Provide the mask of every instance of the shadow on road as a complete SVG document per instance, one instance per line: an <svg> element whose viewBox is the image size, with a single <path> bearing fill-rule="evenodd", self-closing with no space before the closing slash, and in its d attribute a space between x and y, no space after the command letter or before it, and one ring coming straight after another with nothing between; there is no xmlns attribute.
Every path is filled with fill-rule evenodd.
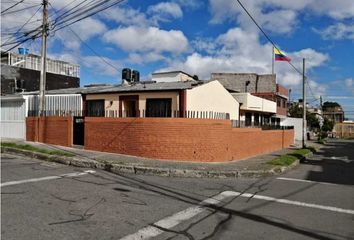
<svg viewBox="0 0 354 240"><path fill-rule="evenodd" d="M323 182L350 185L354 185L354 141L344 140L332 140L327 143L325 148L322 148L322 150L306 160L301 164L319 166L323 169L319 171L310 170L307 176L307 180Z"/></svg>

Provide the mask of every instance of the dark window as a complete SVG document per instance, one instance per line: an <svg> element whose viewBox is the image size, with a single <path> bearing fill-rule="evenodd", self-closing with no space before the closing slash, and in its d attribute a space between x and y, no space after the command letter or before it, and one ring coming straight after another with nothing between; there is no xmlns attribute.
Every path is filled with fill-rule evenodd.
<svg viewBox="0 0 354 240"><path fill-rule="evenodd" d="M252 113L246 113L245 116L245 125L247 126L251 126L252 124L251 120L252 122Z"/></svg>
<svg viewBox="0 0 354 240"><path fill-rule="evenodd" d="M171 113L172 113L171 109L172 103L172 99L147 99L146 102L146 117L171 117Z"/></svg>
<svg viewBox="0 0 354 240"><path fill-rule="evenodd" d="M279 99L277 99L277 106L280 107L281 107L281 100Z"/></svg>
<svg viewBox="0 0 354 240"><path fill-rule="evenodd" d="M104 111L104 100L87 100L86 103L86 112L87 110L86 116L93 117L103 117L105 116Z"/></svg>
<svg viewBox="0 0 354 240"><path fill-rule="evenodd" d="M259 126L260 124L260 120L259 122L260 115L256 113L255 115L254 113L254 124L255 126Z"/></svg>

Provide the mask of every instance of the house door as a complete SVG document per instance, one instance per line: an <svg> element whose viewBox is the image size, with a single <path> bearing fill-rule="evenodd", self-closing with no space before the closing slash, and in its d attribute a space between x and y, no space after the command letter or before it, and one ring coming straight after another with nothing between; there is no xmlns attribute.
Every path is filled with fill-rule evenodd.
<svg viewBox="0 0 354 240"><path fill-rule="evenodd" d="M139 117L140 113L139 112L139 96L137 95L126 95L124 96L119 96L119 113L120 117Z"/></svg>
<svg viewBox="0 0 354 240"><path fill-rule="evenodd" d="M84 117L74 117L73 126L73 144L76 145L84 145Z"/></svg>

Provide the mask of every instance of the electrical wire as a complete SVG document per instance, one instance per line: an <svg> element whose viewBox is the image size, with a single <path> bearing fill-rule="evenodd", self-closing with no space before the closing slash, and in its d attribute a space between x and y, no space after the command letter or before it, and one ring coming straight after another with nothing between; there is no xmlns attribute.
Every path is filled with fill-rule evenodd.
<svg viewBox="0 0 354 240"><path fill-rule="evenodd" d="M79 41L81 42L90 50L105 63L112 68L117 71L120 71L120 69L119 69L112 64L104 58L96 51L85 42L70 26L68 26L68 28ZM56 13L56 11L51 4L50 5L53 9Z"/></svg>
<svg viewBox="0 0 354 240"><path fill-rule="evenodd" d="M280 51L280 50L276 45L275 43L262 28L250 13L245 7L240 0L237 0L237 1L239 4L251 19L266 38L273 46L276 50ZM287 61L293 69L297 72L302 75L303 73L298 69L289 61Z"/></svg>
<svg viewBox="0 0 354 240"><path fill-rule="evenodd" d="M2 13L0 14L4 15L11 14L23 11L34 8L41 5L42 4L37 4L33 6L32 6L19 9L8 12Z"/></svg>
<svg viewBox="0 0 354 240"><path fill-rule="evenodd" d="M74 18L80 16L79 14L75 15L75 16L68 19L57 24L55 24L54 28L54 32L71 25L82 20L94 15L109 8L122 2L126 0L116 0L106 6L102 7L99 9L84 16L77 19ZM102 6L102 4L95 4L94 7L90 7L90 10L92 10L97 7ZM107 0L104 2L108 2L111 0ZM69 22L70 20L74 20L70 22ZM68 22L70 23L67 23ZM65 24L66 23L68 24ZM55 29L56 28L58 29Z"/></svg>
<svg viewBox="0 0 354 240"><path fill-rule="evenodd" d="M17 35L16 34L20 33L20 32L31 20L39 11L41 8L40 6L33 15L19 28L13 35ZM5 44L12 38L10 38L6 40L3 44Z"/></svg>
<svg viewBox="0 0 354 240"><path fill-rule="evenodd" d="M22 0L18 2L13 5L12 5L6 9L2 11L1 10L1 14L7 13L5 12L13 8L19 4L25 1L23 0Z"/></svg>

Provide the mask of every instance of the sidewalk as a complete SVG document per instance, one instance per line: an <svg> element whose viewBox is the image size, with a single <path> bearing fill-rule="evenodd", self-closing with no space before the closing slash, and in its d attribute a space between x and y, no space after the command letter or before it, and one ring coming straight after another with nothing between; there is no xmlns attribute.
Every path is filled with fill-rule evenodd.
<svg viewBox="0 0 354 240"><path fill-rule="evenodd" d="M31 156L45 160L54 161L70 165L81 167L87 167L104 169L116 173L129 173L168 176L187 177L214 177L218 178L233 177L256 177L269 176L282 173L298 165L299 160L287 167L275 166L266 163L276 157L292 152L292 151L298 148L289 148L267 154L261 155L247 159L221 163L210 163L190 162L163 160L157 160L131 156L93 151L85 150L77 148L72 148L54 145L50 145L36 142L31 142L9 139L3 139L2 142L14 142L20 144L29 144L43 149L60 150L76 155L73 157L65 157L51 156L39 153L32 153ZM29 152L24 150L4 149L4 152L15 153L28 156Z"/></svg>

